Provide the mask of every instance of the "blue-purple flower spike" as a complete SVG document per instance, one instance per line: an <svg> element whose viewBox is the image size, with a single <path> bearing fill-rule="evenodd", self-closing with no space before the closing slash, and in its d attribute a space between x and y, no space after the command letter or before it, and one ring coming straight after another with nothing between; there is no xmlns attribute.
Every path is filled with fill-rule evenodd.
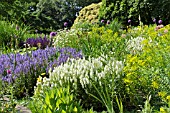
<svg viewBox="0 0 170 113"><path fill-rule="evenodd" d="M52 69L64 63L70 58L74 58L76 59L83 58L82 52L80 51L76 51L76 49L72 48L58 48L48 47L44 49L39 49L30 53L27 53L23 55L19 54L21 53L13 54L12 53L8 55L4 54L0 55L0 78L4 81L9 83L14 82L15 79L21 75L26 75L24 76L33 75L35 71L36 72L42 73L46 72L48 75L48 71L50 68ZM56 55L57 51L59 54L59 56L57 58Z"/></svg>

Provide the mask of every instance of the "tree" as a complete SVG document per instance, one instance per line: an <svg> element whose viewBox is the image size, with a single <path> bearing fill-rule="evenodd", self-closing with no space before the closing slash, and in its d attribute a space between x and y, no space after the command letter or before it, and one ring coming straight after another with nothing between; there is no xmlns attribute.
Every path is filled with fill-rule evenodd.
<svg viewBox="0 0 170 113"><path fill-rule="evenodd" d="M34 13L35 16L37 21L40 21L38 22L42 24L41 25L35 24L42 28L53 29L60 29L64 27L64 22L67 22L68 24L67 28L68 27L71 27L74 22L75 18L76 20L76 15L78 15L78 12L86 5L88 5L92 3L93 2L97 2L101 0L87 0L89 1L83 0L39 0L39 3L37 5L37 9Z"/></svg>
<svg viewBox="0 0 170 113"><path fill-rule="evenodd" d="M0 6L3 6L0 9L0 17L1 17L6 20L15 21L17 21L17 23L21 24L23 23L32 27L33 31L38 30L41 32L47 33L51 31L53 29L55 30L60 29L64 27L63 23L66 22L68 22L68 27L72 26L73 23L76 17L76 16L81 9L82 8L86 5L88 5L92 3L93 2L97 2L101 0L6 0L2 0L2 3L1 1Z"/></svg>
<svg viewBox="0 0 170 113"><path fill-rule="evenodd" d="M165 24L166 24L170 23L170 2L169 0L132 0L102 0L102 5L100 9L100 12L99 19L113 20L114 18L118 18L125 26L129 25L128 20L129 18L131 21L131 25L139 25L140 21L141 21L145 24L151 24L153 23L152 19L155 18L162 19L164 23ZM166 12L166 14L164 13L161 12ZM139 18L140 16L140 20Z"/></svg>

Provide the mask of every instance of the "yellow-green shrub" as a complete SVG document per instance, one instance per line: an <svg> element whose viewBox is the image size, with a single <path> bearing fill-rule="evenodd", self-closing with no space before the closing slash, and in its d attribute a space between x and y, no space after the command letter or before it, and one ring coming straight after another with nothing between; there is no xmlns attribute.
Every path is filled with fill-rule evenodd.
<svg viewBox="0 0 170 113"><path fill-rule="evenodd" d="M130 53L126 56L126 60L124 70L125 76L123 80L126 86L126 91L130 98L130 102L135 103L135 102L139 104L137 101L139 99L141 103L141 99L145 98L148 94L152 94L152 104L154 104L155 105L159 103L154 103L154 99L155 100L161 99L159 95L163 92L167 93L166 94L166 95L170 94L170 86L169 88L170 80L170 71L167 69L170 69L170 64L169 66L170 58L170 43L169 45L170 39L170 34L168 30L170 30L170 26L168 25L163 28L156 31L155 28L157 26L149 27L145 26L146 29L139 29L135 31L132 31L140 36L143 35L144 39L141 43L141 45L143 45L142 49L143 50L138 53L134 54Z"/></svg>
<svg viewBox="0 0 170 113"><path fill-rule="evenodd" d="M76 24L85 22L89 23L93 23L98 22L99 10L101 3L102 2L95 4L94 3L90 5L85 7L79 12L79 16L75 19L73 26L73 29Z"/></svg>

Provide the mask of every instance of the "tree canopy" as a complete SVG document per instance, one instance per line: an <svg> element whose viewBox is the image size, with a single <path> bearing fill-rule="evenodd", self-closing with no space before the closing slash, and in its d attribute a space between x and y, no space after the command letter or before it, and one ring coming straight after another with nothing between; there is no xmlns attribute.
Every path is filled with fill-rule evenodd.
<svg viewBox="0 0 170 113"><path fill-rule="evenodd" d="M92 3L96 3L102 1L100 0L1 0L0 5L0 15L1 19L12 21L17 23L18 24L23 24L31 26L34 30L36 29L42 32L47 32L51 30L52 29L60 29L64 27L63 23L66 22L68 22L68 26L66 27L70 27L73 23L76 17L76 16L81 9L87 5L89 5Z"/></svg>
<svg viewBox="0 0 170 113"><path fill-rule="evenodd" d="M113 20L111 19L118 18L125 26L129 24L128 21L130 18L132 26L133 25L139 25L140 21L147 25L153 23L153 18L156 18L158 22L159 19L163 20L163 24L167 24L170 23L170 6L170 1L168 0L102 0L102 5L100 9L100 19ZM167 13L164 13L165 12Z"/></svg>

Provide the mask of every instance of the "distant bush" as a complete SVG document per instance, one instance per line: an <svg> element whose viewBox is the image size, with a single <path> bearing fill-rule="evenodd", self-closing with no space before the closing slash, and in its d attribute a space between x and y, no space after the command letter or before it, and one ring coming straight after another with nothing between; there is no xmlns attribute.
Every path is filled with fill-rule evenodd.
<svg viewBox="0 0 170 113"><path fill-rule="evenodd" d="M101 3L102 2L95 4L94 3L90 5L85 7L82 9L81 10L79 13L79 16L76 18L72 27L73 29L76 25L77 24L81 23L79 24L81 24L85 22L88 23L92 23L90 24L95 23L99 22L98 21L99 11Z"/></svg>
<svg viewBox="0 0 170 113"><path fill-rule="evenodd" d="M24 40L24 36L27 32L28 27L23 26L19 26L14 23L12 23L5 21L0 21L0 47L3 47L8 46L8 48L17 48L19 43L19 42Z"/></svg>

